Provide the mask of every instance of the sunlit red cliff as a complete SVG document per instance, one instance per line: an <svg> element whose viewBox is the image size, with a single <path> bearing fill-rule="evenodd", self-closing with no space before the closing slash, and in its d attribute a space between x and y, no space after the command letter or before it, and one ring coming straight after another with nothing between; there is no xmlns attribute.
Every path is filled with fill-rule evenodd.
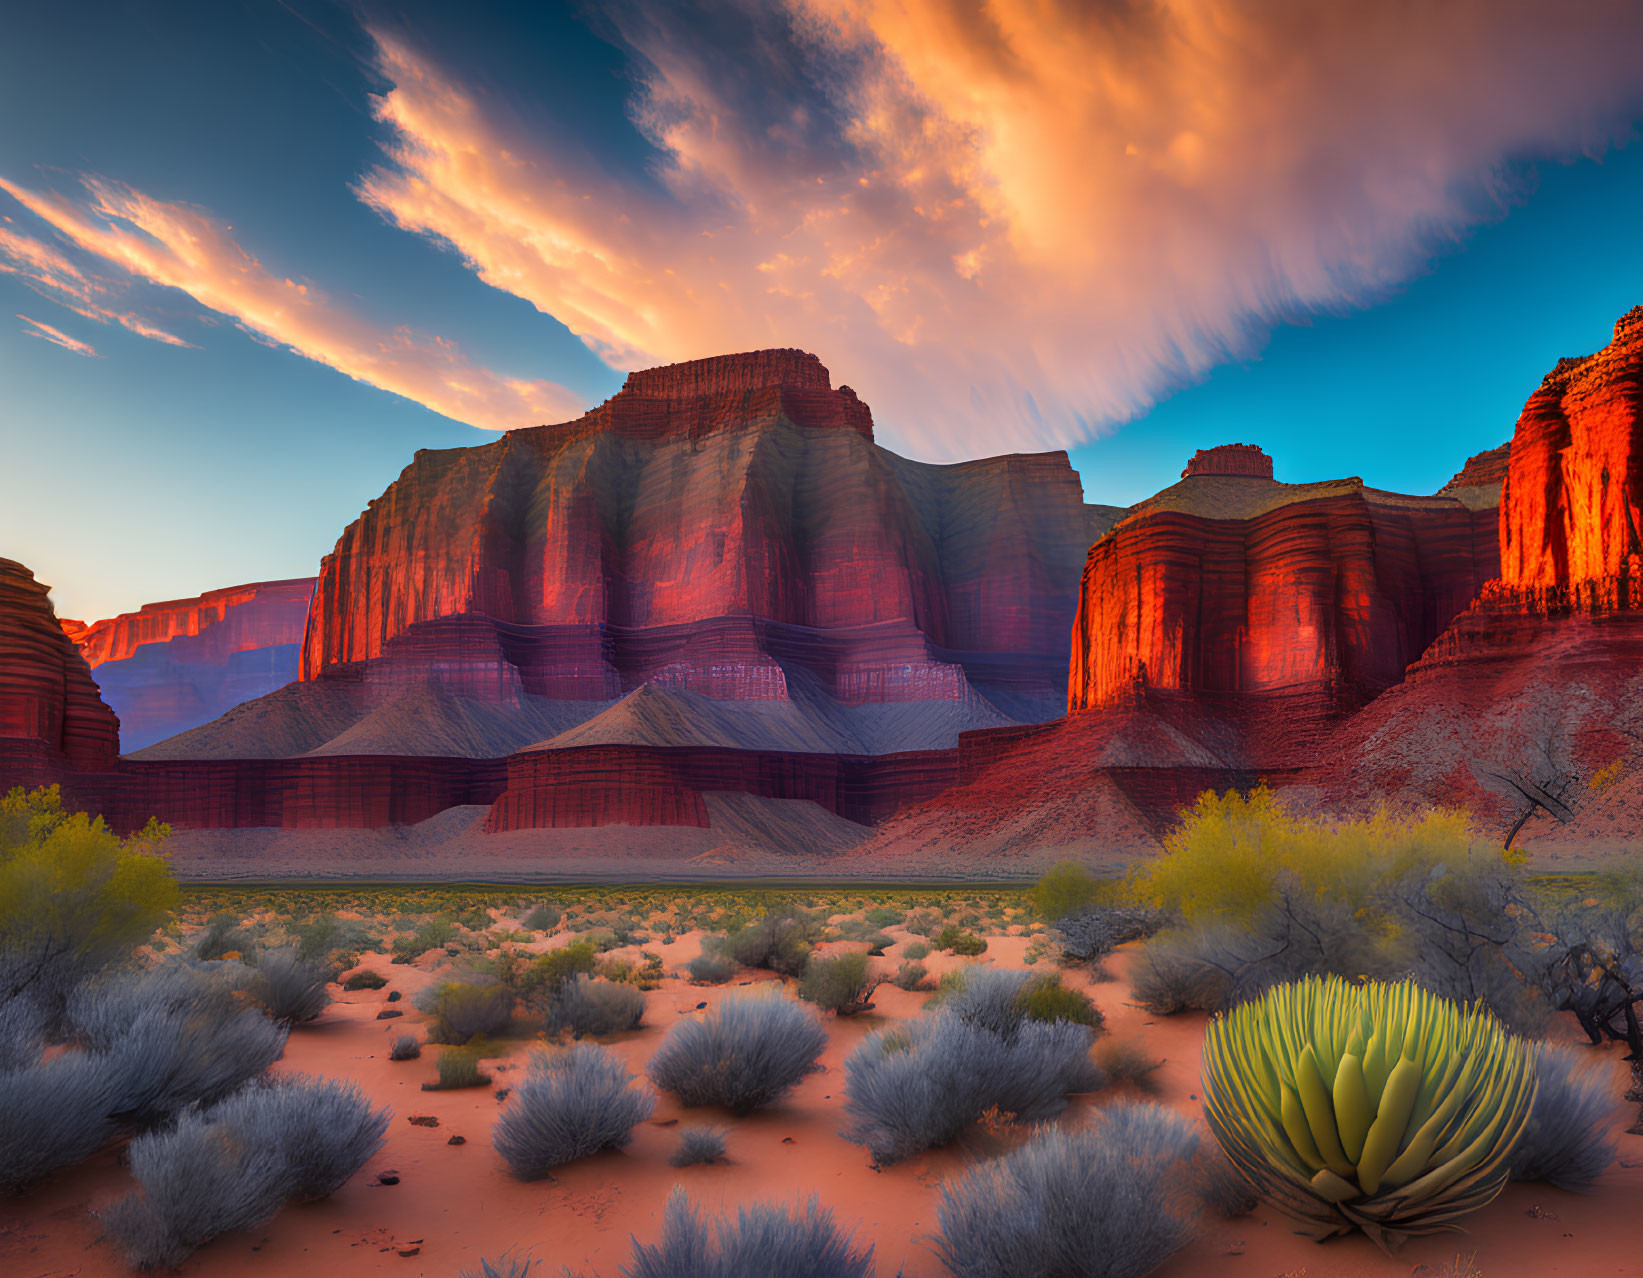
<svg viewBox="0 0 1643 1278"><path fill-rule="evenodd" d="M1064 454L1005 457L941 468L905 461L874 445L869 410L802 351L766 351L635 373L619 396L574 423L515 432L481 448L420 453L324 560L306 617L299 681L116 764L113 719L69 639L128 653L97 670L190 642L230 647L238 595L208 625L165 610L77 631L52 619L44 589L13 564L0 603L9 666L0 687L1 758L64 774L83 797L133 825L153 812L251 856L310 845L228 839L233 830L411 830L422 856L636 856L735 866L749 847L775 865L824 856L842 873L945 873L1152 847L1202 788L1268 783L1293 802L1333 811L1396 803L1467 805L1485 830L1569 857L1636 834L1643 805L1635 743L1643 739L1643 608L1639 608L1639 484L1629 459L1643 455L1643 307L1597 355L1561 362L1527 403L1510 442L1471 458L1436 495L1410 497L1345 480L1280 484L1264 451L1246 443L1199 450L1174 486L1124 512L1086 505ZM387 833L370 856L390 856L411 835ZM276 583L286 621L301 583Z"/></svg>
<svg viewBox="0 0 1643 1278"><path fill-rule="evenodd" d="M1634 457L1643 455L1643 310L1635 308L1617 322L1612 343L1591 356L1561 360L1527 402L1514 434L1500 512L1501 573L1412 666L1406 678L1344 729L1322 774L1329 791L1362 801L1385 791L1417 801L1465 805L1494 826L1552 847L1606 846L1635 836L1643 822L1643 783L1637 765L1643 673L1643 617L1636 533L1640 494Z"/></svg>
<svg viewBox="0 0 1643 1278"><path fill-rule="evenodd" d="M1112 704L1152 689L1211 694L1255 694L1313 688L1353 709L1401 679L1404 670L1498 570L1494 505L1457 496L1412 497L1370 489L1357 479L1299 486L1272 481L1270 460L1244 445L1198 453L1178 484L1137 505L1090 550L1083 573L1069 679L1069 710L1076 712Z"/></svg>
<svg viewBox="0 0 1643 1278"><path fill-rule="evenodd" d="M1079 562L1117 511L1087 505L1065 454L1016 455L943 467L907 461L873 444L871 412L810 354L779 349L636 372L615 398L573 423L513 432L484 447L422 453L343 535L322 565L307 615L299 681L134 755L122 768L122 806L165 801L180 825L372 826L426 816L428 803L492 804L485 828L591 828L609 824L706 826L718 791L779 805L817 805L847 822L869 822L951 783L961 731L1053 718L1062 707ZM139 615L124 630L158 637L167 620ZM443 769L428 797L408 797L432 767Z"/></svg>
<svg viewBox="0 0 1643 1278"><path fill-rule="evenodd" d="M301 673L306 681L339 676L360 663L383 662L369 677L402 680L434 672L443 685L476 697L609 701L650 683L728 699L786 699L795 676L842 704L969 699L975 689L1011 697L1057 698L1075 598L1070 568L1107 520L1088 506L1064 454L1021 455L943 467L908 462L872 444L871 414L848 388L832 390L827 369L803 351L765 351L636 372L617 396L575 423L513 432L484 447L423 453L343 535L322 566L307 626Z"/></svg>
<svg viewBox="0 0 1643 1278"><path fill-rule="evenodd" d="M192 598L147 604L137 611L89 624L63 618L60 624L93 669L105 700L118 712L124 749L139 749L216 718L238 704L271 692L295 678L313 578L230 586Z"/></svg>

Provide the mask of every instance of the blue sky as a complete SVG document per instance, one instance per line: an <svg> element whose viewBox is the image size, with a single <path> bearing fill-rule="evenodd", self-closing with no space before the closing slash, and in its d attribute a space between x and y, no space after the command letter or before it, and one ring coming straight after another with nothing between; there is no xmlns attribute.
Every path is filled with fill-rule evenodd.
<svg viewBox="0 0 1643 1278"><path fill-rule="evenodd" d="M1226 364L1098 442L1071 449L1072 460L1084 476L1087 500L1130 504L1172 481L1194 449L1222 442L1257 442L1273 456L1275 478L1293 483L1356 474L1373 486L1413 493L1433 492L1451 477L1468 456L1508 440L1524 402L1561 356L1589 354L1609 342L1615 319L1643 300L1643 242L1636 213L1643 198L1643 145L1634 144L1602 160L1541 166L1534 188L1499 221L1476 230L1379 304L1338 316L1327 315L1278 328L1257 359Z"/></svg>
<svg viewBox="0 0 1643 1278"><path fill-rule="evenodd" d="M896 6L826 0L800 11L733 3L462 7L243 3L32 6L13 18L0 69L0 345L0 550L51 584L61 614L88 619L241 581L303 575L419 449L484 443L500 427L564 419L612 394L627 368L765 345L806 346L873 404L883 444L929 460L1068 446L1090 500L1126 505L1171 482L1193 449L1235 440L1262 444L1288 481L1356 474L1381 487L1431 492L1472 453L1505 440L1524 398L1558 356L1594 350L1643 291L1643 146L1630 141L1643 112L1643 33L1623 5L1595 4L1583 22L1558 21L1557 6L1455 4L1451 23L1383 41L1369 5L1242 31L1233 48L1213 49L1196 13L1101 25L1073 6L1060 33L1013 28L1008 4L974 31L939 0ZM1060 58L1109 68L1108 85L1068 90ZM1270 84L1273 61L1309 70Z"/></svg>

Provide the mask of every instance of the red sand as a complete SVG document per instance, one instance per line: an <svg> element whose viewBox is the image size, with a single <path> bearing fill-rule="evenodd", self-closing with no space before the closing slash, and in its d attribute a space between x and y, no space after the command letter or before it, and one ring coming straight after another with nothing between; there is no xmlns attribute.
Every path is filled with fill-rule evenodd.
<svg viewBox="0 0 1643 1278"><path fill-rule="evenodd" d="M1000 1152L1014 1141L977 1133L964 1143L878 1172L863 1149L840 1140L843 1059L873 1026L917 1014L925 996L882 985L874 1014L832 1022L823 1072L806 1080L783 1106L738 1120L718 1111L687 1111L665 1094L627 1149L569 1165L553 1180L523 1184L509 1178L488 1137L499 1107L491 1088L424 1093L438 1048L409 1063L386 1059L392 1036L422 1028L408 995L434 978L424 971L370 960L405 995L403 1019L377 1022L387 991L342 994L318 1021L295 1031L278 1069L352 1078L394 1111L386 1147L329 1202L286 1209L256 1232L228 1234L199 1251L181 1270L190 1275L387 1274L449 1278L513 1247L536 1257L546 1278L558 1278L559 1267L614 1278L631 1255L631 1236L654 1239L669 1189L683 1184L696 1202L714 1211L746 1201L818 1194L840 1222L877 1247L878 1274L930 1278L946 1272L923 1241L935 1228L940 1183L974 1156ZM1198 1240L1156 1273L1165 1278L1202 1275L1235 1278L1376 1278L1435 1273L1458 1254L1472 1253L1485 1278L1643 1274L1637 1216L1643 1205L1643 1137L1621 1135L1619 1158L1588 1197L1537 1186L1514 1186L1472 1219L1469 1234L1413 1241L1395 1258L1387 1258L1360 1236L1319 1245L1293 1234L1288 1219L1264 1209L1236 1222L1205 1215ZM131 1181L114 1153L105 1153L0 1206L0 1273L12 1278L128 1273L86 1209L123 1193ZM1155 1018L1127 1004L1123 981L1090 985L1082 973L1068 973L1067 983L1089 989L1116 1038L1138 1041L1163 1061L1160 1100L1196 1117L1203 1017ZM611 1044L637 1073L677 1016L739 992L739 986L704 987L671 978L647 996L646 1025ZM683 1125L728 1126L728 1164L675 1169L666 1165ZM517 1042L492 1066L495 1088L518 1081L531 1043ZM1024 937L991 938L987 959L1018 966L1028 943ZM661 951L670 972L698 952L694 934ZM1122 1093L1111 1091L1074 1101L1067 1122ZM925 963L936 973L959 960L933 954ZM372 1183L388 1168L402 1178L391 1188ZM411 1125L410 1115L435 1115L438 1128ZM1619 1075L1620 1050L1601 1051Z"/></svg>

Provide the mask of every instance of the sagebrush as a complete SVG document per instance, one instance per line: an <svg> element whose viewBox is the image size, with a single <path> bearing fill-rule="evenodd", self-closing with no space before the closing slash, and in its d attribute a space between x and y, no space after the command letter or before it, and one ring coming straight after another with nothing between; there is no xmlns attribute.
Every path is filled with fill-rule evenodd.
<svg viewBox="0 0 1643 1278"><path fill-rule="evenodd" d="M720 1105L740 1115L775 1102L814 1070L828 1039L816 1014L804 1005L780 994L757 994L727 999L702 1014L685 1018L672 1026L647 1067L650 1078L661 1089L672 1092L687 1106Z"/></svg>

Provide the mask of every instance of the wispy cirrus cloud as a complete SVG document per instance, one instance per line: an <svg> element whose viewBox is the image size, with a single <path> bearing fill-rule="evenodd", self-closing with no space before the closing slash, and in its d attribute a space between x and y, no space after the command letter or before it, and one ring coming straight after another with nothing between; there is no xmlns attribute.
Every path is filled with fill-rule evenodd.
<svg viewBox="0 0 1643 1278"><path fill-rule="evenodd" d="M50 325L18 313L16 317L32 327L21 330L25 334L39 338L76 354L94 358L100 358L98 352L90 345L73 337Z"/></svg>
<svg viewBox="0 0 1643 1278"><path fill-rule="evenodd" d="M72 200L53 192L35 191L0 177L0 188L79 250L142 281L181 290L206 309L230 318L256 339L290 350L362 381L414 401L455 420L495 431L562 420L577 415L585 405L581 397L552 381L504 376L474 363L453 341L404 327L384 329L305 282L268 270L205 211L188 205L155 199L126 184L86 175L83 198ZM97 309L89 276L49 245L1 230L0 250L37 291L53 293L73 309ZM145 337L178 341L135 316L109 315Z"/></svg>
<svg viewBox="0 0 1643 1278"><path fill-rule="evenodd" d="M118 292L109 281L87 274L57 248L33 237L0 226L0 272L18 277L37 294L97 323L117 323L140 336L178 347L195 348L193 344L151 323L133 310L117 309L114 304Z"/></svg>
<svg viewBox="0 0 1643 1278"><path fill-rule="evenodd" d="M936 459L1077 442L1226 360L1253 355L1276 322L1370 304L1424 268L1433 254L1510 206L1526 160L1594 155L1625 139L1643 104L1643 10L1629 0L1560 5L1538 0L1349 0L1251 5L1224 0L619 0L600 11L638 68L632 118L656 149L652 181L610 171L576 139L522 124L512 105L386 27L376 29L385 161L361 177L358 194L394 224L455 248L482 279L551 313L614 365L630 367L765 345L805 345L865 393L890 439Z"/></svg>

